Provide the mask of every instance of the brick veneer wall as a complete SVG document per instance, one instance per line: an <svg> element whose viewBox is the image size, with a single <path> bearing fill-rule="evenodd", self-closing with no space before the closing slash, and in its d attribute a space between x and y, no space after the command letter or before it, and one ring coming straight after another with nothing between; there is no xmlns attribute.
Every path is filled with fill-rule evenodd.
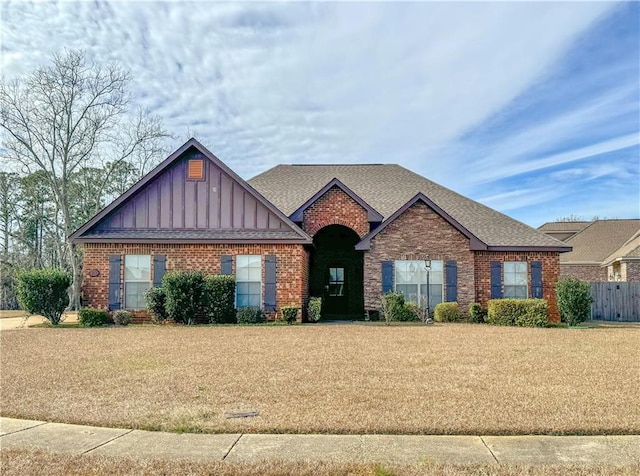
<svg viewBox="0 0 640 476"><path fill-rule="evenodd" d="M338 187L335 186L331 188L304 211L302 227L310 236L314 236L319 230L328 225L337 224L352 228L362 239L369 231L369 225L367 212L364 208Z"/></svg>
<svg viewBox="0 0 640 476"><path fill-rule="evenodd" d="M624 280L628 282L640 282L640 262L636 261L631 261L627 262L623 262L622 264L626 269L625 278Z"/></svg>
<svg viewBox="0 0 640 476"><path fill-rule="evenodd" d="M406 260L457 260L458 284L457 299L462 309L466 309L474 299L474 259L473 252L469 250L469 240L424 203L419 200L371 240L371 249L364 254L364 277L365 309L379 309L382 290L381 275L381 263L385 261ZM443 292L446 297L446 283Z"/></svg>
<svg viewBox="0 0 640 476"><path fill-rule="evenodd" d="M491 274L490 265L491 261L498 261L503 263L507 261L525 261L529 263L533 261L542 261L543 298L547 300L548 306L548 316L550 322L560 322L555 293L555 284L560 277L559 252L509 252L475 251L475 287L476 299L483 307L487 307L487 302L491 297ZM528 263L528 292L531 297L531 267Z"/></svg>
<svg viewBox="0 0 640 476"><path fill-rule="evenodd" d="M278 308L288 305L302 307L306 300L308 287L308 254L302 245L242 245L208 244L108 244L86 243L84 247L83 280L82 290L83 298L87 305L107 309L108 298L109 256L133 254L150 255L166 255L166 271L201 271L212 274L219 274L221 270L221 255L273 255L277 256L276 295ZM90 270L99 270L99 276L93 278L89 274ZM144 317L146 313L136 311L137 316ZM121 283L123 280L124 266L122 266ZM235 274L235 257L233 263L233 273ZM263 284L264 282L264 257L263 259Z"/></svg>
<svg viewBox="0 0 640 476"><path fill-rule="evenodd" d="M584 281L595 282L604 282L608 281L607 268L599 265L580 265L560 264L560 276L565 277L573 277Z"/></svg>

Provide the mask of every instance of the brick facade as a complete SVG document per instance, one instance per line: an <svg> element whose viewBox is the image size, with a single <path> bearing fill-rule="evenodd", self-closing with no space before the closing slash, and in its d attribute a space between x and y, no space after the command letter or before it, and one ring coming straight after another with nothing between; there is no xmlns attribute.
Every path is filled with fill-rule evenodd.
<svg viewBox="0 0 640 476"><path fill-rule="evenodd" d="M607 268L597 264L591 265L580 265L564 264L560 263L560 276L565 277L573 277L584 281L595 282L604 282L608 281Z"/></svg>
<svg viewBox="0 0 640 476"><path fill-rule="evenodd" d="M335 186L331 188L304 211L302 227L304 231L313 237L319 230L326 226L336 224L342 225L353 229L362 239L369 231L369 225L367 212L364 208L338 187Z"/></svg>
<svg viewBox="0 0 640 476"><path fill-rule="evenodd" d="M475 301L480 303L483 307L487 307L487 302L491 297L491 261L498 261L502 263L509 261L528 262L528 295L531 296L532 285L531 280L531 268L530 263L534 261L540 261L542 266L543 298L547 300L548 306L548 316L550 322L560 322L555 293L555 284L559 278L560 273L559 258L559 252L511 252L475 251Z"/></svg>
<svg viewBox="0 0 640 476"><path fill-rule="evenodd" d="M166 271L190 271L197 270L212 274L221 274L221 256L226 255L263 255L263 284L264 282L264 256L273 255L277 256L276 289L277 308L291 304L301 308L306 302L308 286L308 254L302 245L242 245L220 244L103 244L85 243L84 248L82 299L93 307L108 308L108 298L109 256L133 254L142 255L166 255ZM97 270L100 274L95 277L90 276L91 270ZM136 312L141 317L145 316L145 312ZM121 270L121 283L124 276L124 269ZM233 272L235 275L235 258L233 264Z"/></svg>
<svg viewBox="0 0 640 476"><path fill-rule="evenodd" d="M625 269L625 281L630 282L640 282L640 261L629 261L621 263Z"/></svg>
<svg viewBox="0 0 640 476"><path fill-rule="evenodd" d="M473 252L469 250L469 239L462 234L425 204L419 200L371 240L371 249L364 254L364 279L365 309L379 309L382 290L381 263L385 261L406 260L453 260L457 261L458 285L457 296L461 309L466 309L474 299L474 259ZM444 281L443 296L446 296L446 275Z"/></svg>
<svg viewBox="0 0 640 476"><path fill-rule="evenodd" d="M381 265L383 261L408 260L455 260L457 264L457 301L464 312L472 302L480 302L485 308L491 293L490 261L523 261L527 262L542 261L543 295L549 306L549 321L560 322L555 295L555 284L559 276L559 252L508 252L470 251L468 239L424 203L418 201L378 234L371 242L371 249L365 253L364 268L365 309L379 309L382 290ZM528 289L531 294L531 282L530 265ZM442 296L446 296L446 277Z"/></svg>

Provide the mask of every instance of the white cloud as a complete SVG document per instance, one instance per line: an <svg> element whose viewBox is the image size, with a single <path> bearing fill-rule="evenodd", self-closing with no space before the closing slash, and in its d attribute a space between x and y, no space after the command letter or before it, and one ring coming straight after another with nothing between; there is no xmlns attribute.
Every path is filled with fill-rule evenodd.
<svg viewBox="0 0 640 476"><path fill-rule="evenodd" d="M22 74L47 61L51 54L63 47L84 48L97 60L117 60L132 71L134 100L162 117L167 128L179 138L170 145L177 147L189 129L245 178L280 163L397 162L436 180L449 176L452 169L468 170L467 158L444 153L449 148L460 151L457 139L503 109L550 71L578 36L616 6L608 3L287 3L146 2L33 4L9 2L2 4L3 70L9 77ZM510 164L504 174L530 167L509 162L510 142L504 141L487 160L495 164ZM555 130L549 125L511 139L511 143L525 143ZM460 180L452 188L469 187L469 181ZM538 167L551 158L538 157ZM565 121L578 121L569 114Z"/></svg>

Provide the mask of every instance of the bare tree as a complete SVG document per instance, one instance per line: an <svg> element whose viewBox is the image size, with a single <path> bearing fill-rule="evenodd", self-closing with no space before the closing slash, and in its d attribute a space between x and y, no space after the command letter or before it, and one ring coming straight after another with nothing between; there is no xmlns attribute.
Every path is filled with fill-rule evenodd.
<svg viewBox="0 0 640 476"><path fill-rule="evenodd" d="M66 264L73 272L73 291L70 306L79 307L79 293L81 281L81 257L68 237L80 223L74 214L72 205L73 179L83 167L104 169L100 183L94 185L92 193L102 194L107 187L112 171L125 161L138 161L144 165L162 150L162 140L167 136L158 119L138 110L133 116L129 114L130 97L128 90L131 75L116 63L101 65L87 61L82 51L69 50L53 56L51 65L39 68L27 76L8 82L3 79L0 85L0 123L5 154L20 167L23 173L43 171L61 217L61 225L66 241ZM96 200L93 205L98 206L101 200Z"/></svg>

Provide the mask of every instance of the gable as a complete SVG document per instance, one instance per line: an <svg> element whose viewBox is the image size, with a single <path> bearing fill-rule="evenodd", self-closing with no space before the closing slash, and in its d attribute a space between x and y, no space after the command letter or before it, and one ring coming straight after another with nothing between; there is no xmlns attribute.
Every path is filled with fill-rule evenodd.
<svg viewBox="0 0 640 476"><path fill-rule="evenodd" d="M247 241L269 241L292 240L307 243L311 239L291 221L196 141L192 139L142 180L74 233L72 239L86 241L126 239L131 240L140 239L173 240L178 239L232 242L236 239Z"/></svg>
<svg viewBox="0 0 640 476"><path fill-rule="evenodd" d="M388 228L391 230L406 221L408 221L407 226L424 228L424 223L422 223L420 209L427 209L430 215L432 213L458 232L461 236L465 238L465 243L470 250L484 250L488 249L487 245L481 241L447 213L439 207L428 198L422 194L418 193L400 208L377 228L364 237L356 246L356 250L370 250L371 242L378 235L385 232ZM416 214L417 211L419 223L414 220L406 220L408 214ZM428 227L424 232L429 232Z"/></svg>

